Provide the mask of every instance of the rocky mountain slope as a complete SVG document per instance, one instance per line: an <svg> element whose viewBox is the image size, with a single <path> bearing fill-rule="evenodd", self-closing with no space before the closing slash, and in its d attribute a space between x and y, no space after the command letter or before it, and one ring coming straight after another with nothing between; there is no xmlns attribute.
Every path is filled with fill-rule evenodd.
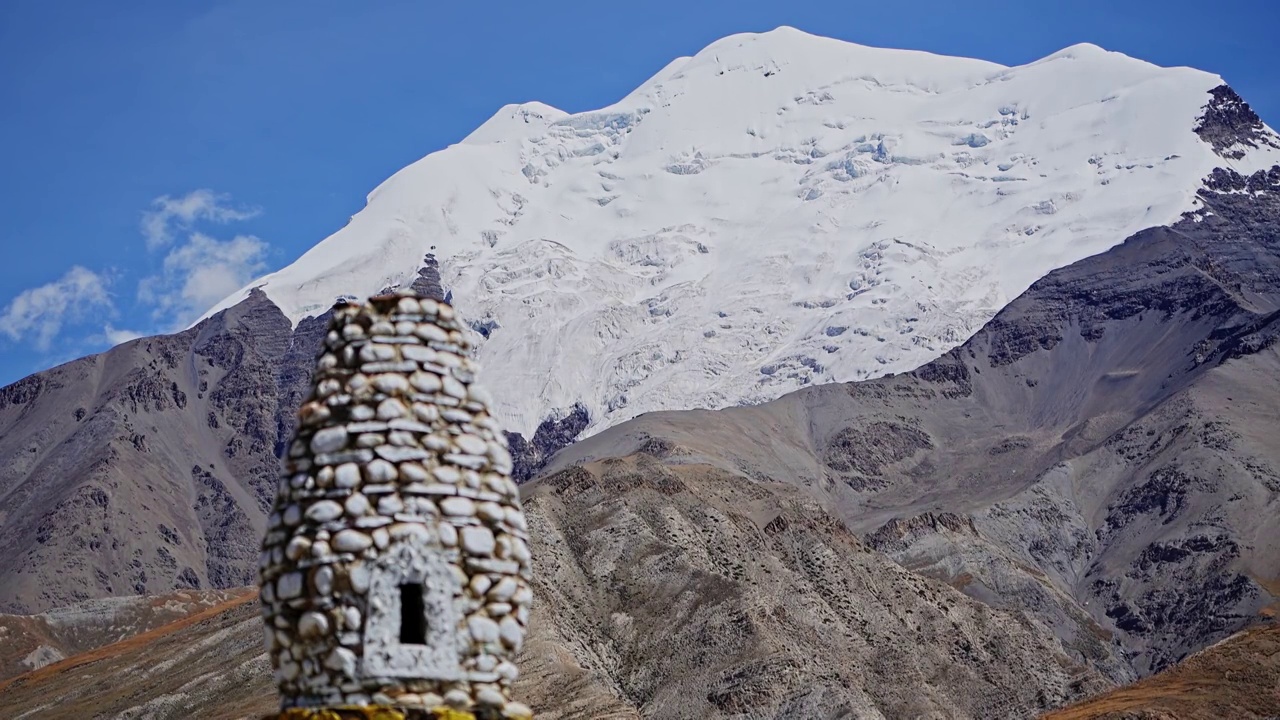
<svg viewBox="0 0 1280 720"><path fill-rule="evenodd" d="M897 718L944 715L955 718L1023 718L1108 686L1098 673L1072 660L1019 614L992 609L945 584L916 575L872 550L792 485L744 482L712 467L688 465L672 468L642 454L567 470L532 485L525 498L535 562L537 598L516 695L535 705L542 718L833 717ZM0 704L23 718L100 716L230 718L266 712L274 701L257 608L248 597L217 614L198 615L166 632L112 646L0 684Z"/></svg>
<svg viewBox="0 0 1280 720"><path fill-rule="evenodd" d="M1205 205L1193 189L1219 165L1214 182L1246 199L1270 181L1249 169L1280 156L1280 140L1217 77L1187 69L1163 69L1085 45L1022 67L859 47L786 30L726 39L666 69L612 109L564 117L543 106L506 109L462 144L432 155L386 182L348 227L183 333L140 340L34 375L0 391L0 611L30 613L97 597L247 583L278 463L332 298L407 284L439 297L452 296L474 328L488 385L502 388L498 413L518 432L510 435L518 478L527 479L566 443L643 410L762 400L807 383L907 369L961 341L1015 294L1048 269L1113 245L1132 231ZM609 203L589 201L596 192L585 178L611 186Z"/></svg>
<svg viewBox="0 0 1280 720"><path fill-rule="evenodd" d="M1042 720L1220 720L1225 717L1240 720L1270 720L1280 714L1280 624L1242 632L1191 656L1171 669L1133 685L1112 691L1074 706L1046 714Z"/></svg>
<svg viewBox="0 0 1280 720"><path fill-rule="evenodd" d="M1201 195L1206 207L1172 226L1141 232L1117 248L1047 275L962 346L913 372L865 382L809 388L764 405L724 410L650 414L573 445L553 459L552 470L639 452L651 453L666 465L709 464L743 481L788 482L815 498L875 548L917 572L947 581L994 607L1024 611L1074 658L1118 682L1145 675L1258 620L1275 598L1273 582L1280 574L1280 284L1280 171L1280 167L1248 177L1217 172Z"/></svg>
<svg viewBox="0 0 1280 720"><path fill-rule="evenodd" d="M236 590L210 590L206 591L182 591L156 596L132 596L93 600L35 615L0 615L0 680L25 673L82 653L136 636L225 602L236 594Z"/></svg>

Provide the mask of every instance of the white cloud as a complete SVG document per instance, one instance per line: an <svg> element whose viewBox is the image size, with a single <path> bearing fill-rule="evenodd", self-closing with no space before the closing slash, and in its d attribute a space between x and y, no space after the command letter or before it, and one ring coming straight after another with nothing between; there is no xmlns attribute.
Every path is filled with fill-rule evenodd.
<svg viewBox="0 0 1280 720"><path fill-rule="evenodd" d="M15 340L31 340L37 349L47 351L65 323L76 322L103 312L114 313L115 308L108 292L110 277L75 265L61 278L53 282L23 291L6 306L0 317L0 332Z"/></svg>
<svg viewBox="0 0 1280 720"><path fill-rule="evenodd" d="M144 211L140 227L148 248L154 250L167 245L173 241L175 230L190 229L198 219L222 224L249 219L260 214L260 208L236 208L229 205L230 195L219 194L207 189L199 189L180 197L162 196L152 201L153 210Z"/></svg>
<svg viewBox="0 0 1280 720"><path fill-rule="evenodd" d="M138 286L138 300L155 306L153 317L170 317L176 327L184 326L211 306L242 287L265 270L265 258L268 247L265 242L253 236L240 235L224 242L199 232L191 234L188 242L172 249L165 258L161 274L143 279Z"/></svg>
<svg viewBox="0 0 1280 720"><path fill-rule="evenodd" d="M142 332L126 329L120 329L114 327L109 323L104 326L104 335L106 342L113 347L147 335Z"/></svg>

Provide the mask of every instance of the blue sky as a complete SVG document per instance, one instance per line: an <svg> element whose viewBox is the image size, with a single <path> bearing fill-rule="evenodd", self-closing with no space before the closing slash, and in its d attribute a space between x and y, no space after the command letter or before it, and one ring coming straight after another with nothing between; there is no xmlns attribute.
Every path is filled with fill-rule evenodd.
<svg viewBox="0 0 1280 720"><path fill-rule="evenodd" d="M1025 63L1077 42L1091 42L1163 65L1189 65L1222 74L1272 126L1280 125L1280 63L1275 54L1280 5L1272 0L1009 2L811 0L805 3L701 0L595 3L279 0L85 2L6 0L0 4L0 218L0 385L131 336L178 328L248 277L280 267L344 224L376 184L415 159L461 139L505 103L539 100L573 113L612 103L677 56L690 55L723 35L788 26L860 43L978 57L1006 64Z"/></svg>

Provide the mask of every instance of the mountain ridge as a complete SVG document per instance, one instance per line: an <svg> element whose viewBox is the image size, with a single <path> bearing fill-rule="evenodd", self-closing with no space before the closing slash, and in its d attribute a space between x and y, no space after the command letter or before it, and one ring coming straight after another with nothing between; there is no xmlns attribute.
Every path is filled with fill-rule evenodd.
<svg viewBox="0 0 1280 720"><path fill-rule="evenodd" d="M732 35L667 66L611 106L570 115L537 102L505 107L465 139L406 167L378 186L352 221L289 266L256 281L210 310L210 315L258 287L293 322L323 312L339 297L361 297L408 281L425 252L436 253L443 286L475 330L480 358L494 382L512 387L495 410L509 429L529 439L547 418L586 408L588 435L645 411L759 403L806 384L853 380L912 369L958 344L1045 272L1103 250L1143 228L1169 224L1198 203L1195 191L1215 166L1230 167L1246 175L1280 161L1280 148L1264 142L1219 152L1195 132L1205 108L1230 103L1212 94L1222 78L1187 68L1162 68L1090 45L1077 45L1018 67L914 51L871 48L782 28L771 33ZM1228 127L1223 138L1246 137Z"/></svg>

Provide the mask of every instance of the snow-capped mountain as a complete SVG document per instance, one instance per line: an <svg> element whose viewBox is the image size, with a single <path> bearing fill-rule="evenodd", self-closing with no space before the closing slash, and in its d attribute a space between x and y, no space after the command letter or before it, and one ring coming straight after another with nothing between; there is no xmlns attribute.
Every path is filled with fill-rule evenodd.
<svg viewBox="0 0 1280 720"><path fill-rule="evenodd" d="M1217 149L1194 131L1222 78L1189 68L1162 68L1090 45L1075 46L1019 67L908 51L869 48L782 28L768 33L731 36L672 63L612 107L572 115L539 103L507 106L464 140L402 169L370 194L366 209L288 267L258 280L209 311L232 307L258 287L294 322L325 312L341 296L360 297L412 282L428 253L438 258L442 284L476 332L485 383L498 390L496 412L509 428L528 436L547 415L581 404L591 416L587 434L648 411L758 402L810 383L856 380L916 367L964 341L1009 301L1050 270L1106 250L1140 229L1170 223L1197 206L1195 191L1214 167L1230 167L1244 174L1280 162L1280 142Z"/></svg>

